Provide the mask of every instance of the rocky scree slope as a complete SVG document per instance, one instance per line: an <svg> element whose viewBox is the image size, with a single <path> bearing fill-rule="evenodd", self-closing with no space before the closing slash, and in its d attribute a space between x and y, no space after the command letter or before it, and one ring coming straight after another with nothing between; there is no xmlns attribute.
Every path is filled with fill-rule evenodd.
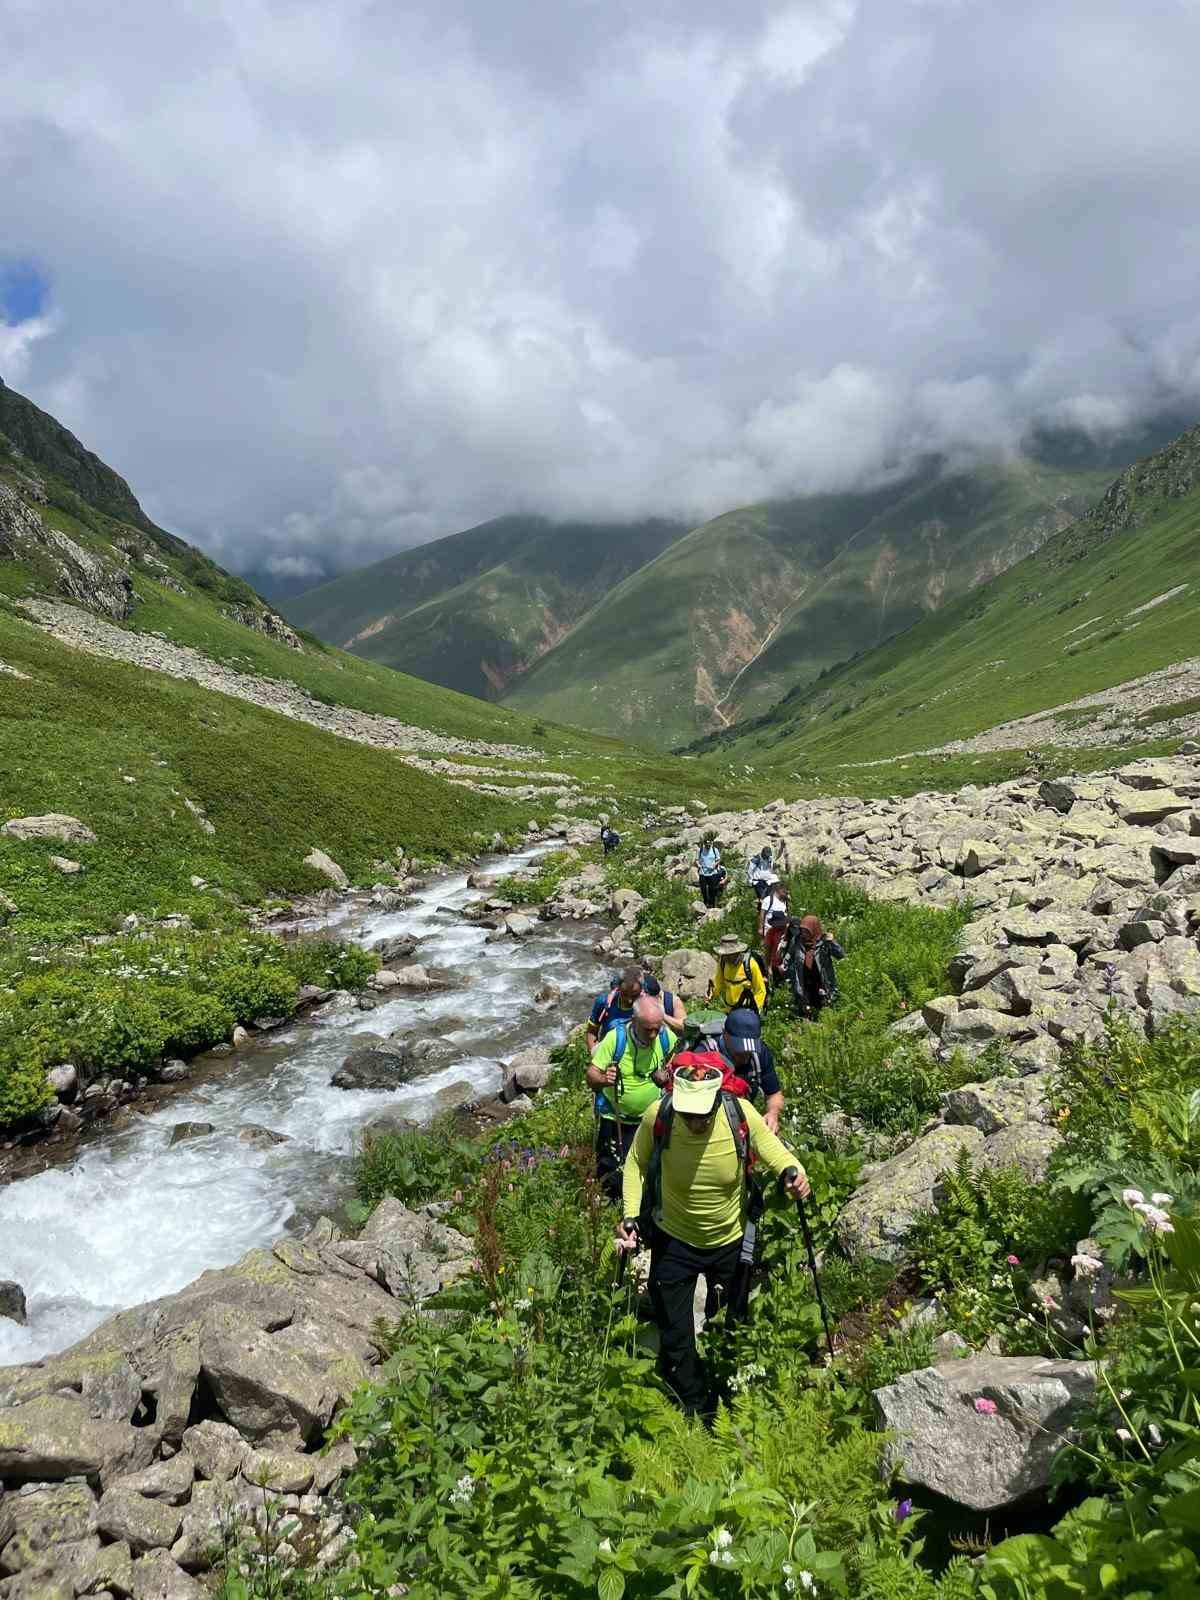
<svg viewBox="0 0 1200 1600"><path fill-rule="evenodd" d="M832 670L818 684L800 685L762 718L691 747L737 760L808 770L852 767L865 760L894 762L898 776L920 755L1030 746L1066 748L1195 736L1196 725L1195 650L1200 628L1200 426L1121 474L1093 509L1025 560L885 644Z"/></svg>
<svg viewBox="0 0 1200 1600"><path fill-rule="evenodd" d="M917 1215L932 1208L937 1180L962 1152L993 1167L1015 1163L1039 1180L1060 1137L1047 1121L1053 1072L1067 1047L1101 1041L1112 1007L1152 1035L1180 1015L1200 1014L1200 753L1085 775L868 802L851 797L772 803L759 811L711 814L706 820L731 858L770 842L794 864L813 859L875 898L945 906L967 896L973 909L947 976L946 992L893 1026L896 1047L980 1062L980 1080L948 1093L937 1124L866 1177L838 1220L838 1237L847 1253L898 1261ZM703 951L675 951L664 962L664 980L688 994L702 993L714 963ZM660 841L675 875L690 875L702 830L699 824ZM994 1077L998 1049L1014 1077Z"/></svg>

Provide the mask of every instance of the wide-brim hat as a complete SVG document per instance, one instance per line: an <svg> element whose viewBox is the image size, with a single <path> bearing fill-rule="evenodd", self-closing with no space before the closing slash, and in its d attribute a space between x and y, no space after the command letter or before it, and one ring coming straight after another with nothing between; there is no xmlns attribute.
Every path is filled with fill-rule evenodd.
<svg viewBox="0 0 1200 1600"><path fill-rule="evenodd" d="M721 956L739 955L746 951L748 947L745 940L734 934L727 934L721 938L716 947L716 955Z"/></svg>
<svg viewBox="0 0 1200 1600"><path fill-rule="evenodd" d="M705 1115L712 1111L724 1078L723 1070L698 1058L690 1052L683 1052L676 1056L671 1092L673 1108L682 1114Z"/></svg>

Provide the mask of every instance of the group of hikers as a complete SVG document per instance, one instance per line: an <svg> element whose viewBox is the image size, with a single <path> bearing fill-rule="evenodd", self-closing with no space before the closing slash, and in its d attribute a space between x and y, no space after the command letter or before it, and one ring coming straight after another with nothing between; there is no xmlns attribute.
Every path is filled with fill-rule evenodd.
<svg viewBox="0 0 1200 1600"><path fill-rule="evenodd" d="M844 953L814 915L793 916L769 845L748 863L747 880L757 899L757 925L762 955L732 933L719 942L705 1009L690 1019L683 1003L642 965L629 965L595 1001L587 1026L588 1078L596 1115L596 1176L609 1199L622 1205L616 1240L619 1252L650 1248L649 1297L659 1333L661 1371L686 1414L711 1416L716 1401L695 1341L694 1303L699 1277L706 1279L706 1318L723 1308L728 1321L746 1314L758 1221L765 1203L755 1170L761 1168L801 1203L811 1193L802 1164L777 1135L785 1099L770 1049L761 1034L770 985L787 980L799 1014L813 1020L837 995L834 961ZM706 906L714 904L729 881L714 835L705 834L696 863Z"/></svg>

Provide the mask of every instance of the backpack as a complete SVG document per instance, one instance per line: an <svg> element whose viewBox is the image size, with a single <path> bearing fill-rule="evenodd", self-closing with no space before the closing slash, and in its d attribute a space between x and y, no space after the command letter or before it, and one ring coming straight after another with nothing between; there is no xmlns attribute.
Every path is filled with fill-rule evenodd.
<svg viewBox="0 0 1200 1600"><path fill-rule="evenodd" d="M758 1010L758 1005L754 997L751 965L756 968L765 986L769 984L769 976L762 957L757 951L750 951L742 963L746 974L744 987L739 997L733 1002L731 1009L743 1006ZM720 970L724 974L725 968L723 962Z"/></svg>
<svg viewBox="0 0 1200 1600"><path fill-rule="evenodd" d="M714 1055L708 1058L710 1064L721 1066L723 1081L719 1096L732 1133L739 1164L742 1168L748 1196L749 1230L761 1212L763 1203L761 1191L751 1175L756 1158L752 1147L748 1125L739 1102L747 1097L732 1085L745 1087L743 1081L732 1071L728 1062ZM649 1240L653 1235L653 1214L660 1204L662 1153L669 1143L674 1115L672 1096L669 1091L660 1100L653 1127L653 1147L645 1178L639 1228L644 1239Z"/></svg>
<svg viewBox="0 0 1200 1600"><path fill-rule="evenodd" d="M611 1064L618 1067L628 1041L628 1024L623 1020L619 1020L613 1024L617 1037ZM665 1064L673 1046L673 1037L665 1025L659 1031L657 1038L663 1050Z"/></svg>
<svg viewBox="0 0 1200 1600"><path fill-rule="evenodd" d="M619 983L614 979L613 984L595 1025L597 1029L597 1039L603 1038L608 1030L609 1015L619 992Z"/></svg>

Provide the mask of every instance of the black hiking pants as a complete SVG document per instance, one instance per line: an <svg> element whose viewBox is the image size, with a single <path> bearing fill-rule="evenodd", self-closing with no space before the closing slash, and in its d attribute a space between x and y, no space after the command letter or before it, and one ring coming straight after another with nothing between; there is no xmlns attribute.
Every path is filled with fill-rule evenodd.
<svg viewBox="0 0 1200 1600"><path fill-rule="evenodd" d="M738 1269L741 1240L711 1249L697 1249L655 1227L651 1245L650 1298L660 1336L659 1368L665 1382L673 1389L686 1416L708 1413L713 1403L708 1378L695 1344L694 1300L698 1278L703 1275L707 1284L706 1317L710 1317L731 1298Z"/></svg>
<svg viewBox="0 0 1200 1600"><path fill-rule="evenodd" d="M699 877L699 886L704 905L709 908L715 907L718 903L723 884L721 874L717 873L709 874L701 873Z"/></svg>
<svg viewBox="0 0 1200 1600"><path fill-rule="evenodd" d="M613 1118L601 1117L597 1121L596 1142L596 1177L603 1189L606 1199L620 1205L622 1194L622 1171L625 1159L633 1143L638 1127L638 1120L624 1120L619 1124Z"/></svg>

